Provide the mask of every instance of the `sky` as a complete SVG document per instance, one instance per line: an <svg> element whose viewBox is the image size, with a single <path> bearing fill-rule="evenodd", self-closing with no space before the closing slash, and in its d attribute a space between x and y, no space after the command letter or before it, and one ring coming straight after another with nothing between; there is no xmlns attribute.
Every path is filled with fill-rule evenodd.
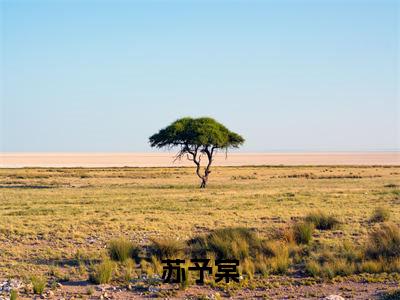
<svg viewBox="0 0 400 300"><path fill-rule="evenodd" d="M72 0L68 1L0 0L1 63L0 68L1 110L0 145L3 152L150 152L148 137L180 117L211 116L246 138L242 152L288 151L385 151L400 150L399 1L381 0L349 0L203 1L197 0L177 1L116 1Z"/></svg>

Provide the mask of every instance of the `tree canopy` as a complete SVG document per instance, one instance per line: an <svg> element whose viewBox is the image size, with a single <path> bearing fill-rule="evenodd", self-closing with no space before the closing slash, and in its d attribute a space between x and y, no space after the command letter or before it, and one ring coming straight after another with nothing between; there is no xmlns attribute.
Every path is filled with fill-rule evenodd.
<svg viewBox="0 0 400 300"><path fill-rule="evenodd" d="M180 148L176 158L180 158L186 154L188 159L194 162L197 167L196 172L202 181L201 187L204 188L206 186L214 153L219 149L237 148L244 143L244 138L238 134L227 129L225 126L213 119L208 117L195 118L186 117L177 120L149 138L150 146L160 148L167 147L169 148L176 147ZM206 155L208 162L203 174L200 173L202 155Z"/></svg>
<svg viewBox="0 0 400 300"><path fill-rule="evenodd" d="M224 149L231 148L236 148L244 143L244 139L240 135L229 130L223 125L210 117L195 118L185 117L177 120L170 125L150 137L150 143L152 147L162 148L162 147L185 146L184 145Z"/></svg>

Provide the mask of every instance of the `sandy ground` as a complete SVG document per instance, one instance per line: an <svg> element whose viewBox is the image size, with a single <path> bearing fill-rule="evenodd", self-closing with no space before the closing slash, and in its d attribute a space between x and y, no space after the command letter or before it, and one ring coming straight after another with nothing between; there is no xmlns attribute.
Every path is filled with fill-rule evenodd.
<svg viewBox="0 0 400 300"><path fill-rule="evenodd" d="M0 153L0 167L4 168L27 167L122 167L126 166L131 167L162 167L185 166L192 166L193 163L184 159L174 162L174 153L167 153L162 153ZM344 153L333 152L331 153L229 153L227 159L224 153L218 153L215 158L214 165L225 166L260 165L400 165L400 152L360 152Z"/></svg>

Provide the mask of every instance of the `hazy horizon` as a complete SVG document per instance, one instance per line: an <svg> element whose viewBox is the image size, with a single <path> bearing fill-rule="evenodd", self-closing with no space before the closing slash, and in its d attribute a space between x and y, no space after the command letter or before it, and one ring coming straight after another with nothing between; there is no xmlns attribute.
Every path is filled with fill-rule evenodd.
<svg viewBox="0 0 400 300"><path fill-rule="evenodd" d="M400 151L399 46L399 2L394 0L302 1L137 1L17 1L3 0L0 5L2 20L0 27L1 38L0 53L1 110L0 147L2 152L153 152L148 143L148 137L178 118L186 116L211 116L247 139L239 153L292 152L345 152Z"/></svg>
<svg viewBox="0 0 400 300"><path fill-rule="evenodd" d="M317 150L313 151L307 150L279 150L257 151L245 151L241 149L229 149L228 153L246 154L293 154L303 154L322 153L320 154L329 153L368 153L400 153L400 149L386 150L366 150L362 151L356 150L341 151ZM159 153L176 154L178 148L174 148L170 150L160 149L150 149L147 151L3 151L0 153L9 154L7 153L20 154L47 154L45 153L54 154L106 154L122 154L126 153L137 154L147 154ZM224 154L225 152L223 149L218 152Z"/></svg>

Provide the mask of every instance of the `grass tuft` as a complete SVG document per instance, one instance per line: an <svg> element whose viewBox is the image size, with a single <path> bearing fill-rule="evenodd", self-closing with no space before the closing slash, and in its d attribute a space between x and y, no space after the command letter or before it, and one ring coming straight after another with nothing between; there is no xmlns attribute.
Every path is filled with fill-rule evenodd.
<svg viewBox="0 0 400 300"><path fill-rule="evenodd" d="M382 224L379 228L373 231L369 234L369 238L366 247L365 251L365 255L367 258L378 259L382 258L387 259L394 259L400 257L400 231L399 227L393 224Z"/></svg>
<svg viewBox="0 0 400 300"><path fill-rule="evenodd" d="M182 241L170 238L165 238L161 239L156 239L152 240L152 243L149 248L151 256L155 256L160 259L171 258L182 258L180 257L184 252L185 246L183 242Z"/></svg>
<svg viewBox="0 0 400 300"><path fill-rule="evenodd" d="M39 295L43 294L46 284L46 280L42 277L37 276L33 276L31 279L32 286L34 294L38 294Z"/></svg>
<svg viewBox="0 0 400 300"><path fill-rule="evenodd" d="M111 259L115 261L123 262L130 258L131 258L137 261L139 252L138 247L133 243L132 242L122 238L118 239L116 239L109 242L108 247L108 252Z"/></svg>
<svg viewBox="0 0 400 300"><path fill-rule="evenodd" d="M297 244L308 244L311 242L314 229L314 225L312 223L306 222L297 222L292 227L294 239Z"/></svg>
<svg viewBox="0 0 400 300"><path fill-rule="evenodd" d="M288 271L290 265L289 250L287 246L283 244L282 243L280 247L275 249L275 256L269 259L270 264L271 272L275 274L286 274Z"/></svg>
<svg viewBox="0 0 400 300"><path fill-rule="evenodd" d="M321 211L317 211L308 214L305 219L307 223L308 222L314 224L315 228L319 229L320 230L331 230L337 227L340 223L334 216L330 215L327 214Z"/></svg>
<svg viewBox="0 0 400 300"><path fill-rule="evenodd" d="M233 258L241 260L254 255L258 251L260 251L261 241L254 232L246 228L225 228L221 229L218 229L205 236L199 236L192 239L188 242L192 256L204 256L211 253L218 259L229 259Z"/></svg>
<svg viewBox="0 0 400 300"><path fill-rule="evenodd" d="M371 217L370 220L371 222L375 223L388 221L390 217L390 210L384 207L377 207L373 212Z"/></svg>
<svg viewBox="0 0 400 300"><path fill-rule="evenodd" d="M103 262L93 267L89 275L89 280L94 283L97 284L103 284L108 283L111 281L115 266L113 262L109 260L104 260Z"/></svg>

